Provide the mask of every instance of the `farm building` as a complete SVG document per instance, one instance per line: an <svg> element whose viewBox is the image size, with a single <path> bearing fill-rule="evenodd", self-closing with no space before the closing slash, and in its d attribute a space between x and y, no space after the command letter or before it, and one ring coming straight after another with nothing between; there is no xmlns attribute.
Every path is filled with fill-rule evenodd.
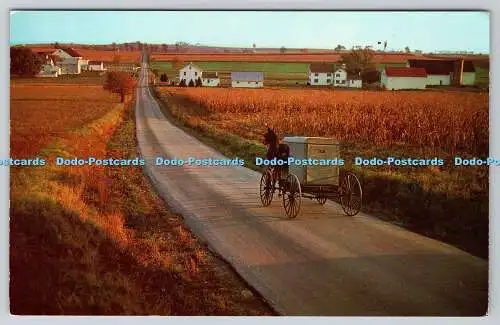
<svg viewBox="0 0 500 325"><path fill-rule="evenodd" d="M476 80L476 74L474 66L472 62L461 59L429 59L425 60L419 59L408 60L408 67L419 68L424 68L428 75L427 85L470 85L474 85Z"/></svg>
<svg viewBox="0 0 500 325"><path fill-rule="evenodd" d="M408 61L408 67L415 68L424 68L427 73L427 85L450 85L452 81L452 77L455 65L455 62L452 60L421 60L413 59Z"/></svg>
<svg viewBox="0 0 500 325"><path fill-rule="evenodd" d="M231 72L231 86L235 88L259 88L263 87L264 76L264 72Z"/></svg>
<svg viewBox="0 0 500 325"><path fill-rule="evenodd" d="M427 71L423 68L394 67L387 67L382 70L381 77L381 83L382 87L389 90L410 89L425 89L427 82Z"/></svg>
<svg viewBox="0 0 500 325"><path fill-rule="evenodd" d="M346 87L348 86L347 81L347 72L344 68L340 68L336 70L335 69L334 76L334 84L333 82L334 87Z"/></svg>
<svg viewBox="0 0 500 325"><path fill-rule="evenodd" d="M324 86L333 84L334 76L334 68L333 64L316 63L310 65L308 75L309 77L308 84L314 86Z"/></svg>
<svg viewBox="0 0 500 325"><path fill-rule="evenodd" d="M358 75L354 75L348 74L347 77L347 87L352 88L362 88L362 78Z"/></svg>
<svg viewBox="0 0 500 325"><path fill-rule="evenodd" d="M87 70L90 71L105 71L106 69L104 66L104 65L103 61L88 61Z"/></svg>
<svg viewBox="0 0 500 325"><path fill-rule="evenodd" d="M44 55L40 55L43 57L44 61L41 70L37 75L39 77L58 77L61 73L61 68L57 65L61 59L57 56L49 54L50 53L45 53Z"/></svg>
<svg viewBox="0 0 500 325"><path fill-rule="evenodd" d="M217 72L202 72L202 86L211 87L216 87L220 86L220 79Z"/></svg>
<svg viewBox="0 0 500 325"><path fill-rule="evenodd" d="M57 62L57 66L61 69L60 74L80 74L82 70L82 66L84 69L88 64L88 60L84 60L82 55L78 53L78 52L71 48L62 48L51 51L44 50L42 51L34 51L43 56L50 55L56 57L58 57Z"/></svg>
<svg viewBox="0 0 500 325"><path fill-rule="evenodd" d="M180 81L184 80L187 86L191 81L195 84L199 77L200 79L202 75L202 70L198 67L191 63L179 70L179 81Z"/></svg>

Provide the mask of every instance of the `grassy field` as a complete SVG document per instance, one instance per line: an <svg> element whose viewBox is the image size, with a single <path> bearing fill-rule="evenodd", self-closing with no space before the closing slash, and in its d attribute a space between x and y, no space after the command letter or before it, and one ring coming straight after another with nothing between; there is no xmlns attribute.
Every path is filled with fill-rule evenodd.
<svg viewBox="0 0 500 325"><path fill-rule="evenodd" d="M184 61L184 63L192 62L204 71L216 71L222 73L222 78L229 78L229 75L225 76L224 74L233 71L260 71L264 72L264 79L265 86L283 86L304 85L307 83L310 62L256 62L234 61L199 61L194 57L188 61ZM166 73L168 77L172 80L178 77L178 70L172 66L172 61L151 61L150 67L157 70L161 73ZM489 85L489 69L484 67L484 64L475 64L477 82L481 85ZM407 62L378 62L376 66L381 69L388 66L395 67L405 67ZM339 64L332 63L336 67ZM176 56L170 56L171 59Z"/></svg>
<svg viewBox="0 0 500 325"><path fill-rule="evenodd" d="M44 157L50 164L42 168L11 168L10 217L10 306L12 314L77 315L273 315L272 311L222 262L207 250L185 227L181 218L169 212L143 175L140 167L58 167L53 164L55 156L70 157L112 157L116 159L131 159L137 156L133 103L119 104L117 96L105 92L99 84L42 84L16 80L11 85L11 150L16 157Z"/></svg>
<svg viewBox="0 0 500 325"><path fill-rule="evenodd" d="M266 149L261 144L266 122L277 129L280 137L288 135L326 136L339 138L344 144L342 154L348 163L356 156L371 157L385 157L389 156L421 158L441 157L448 160L447 165L442 167L358 167L351 164L346 167L353 170L361 177L364 194L364 211L372 213L384 219L425 235L445 241L481 257L488 257L488 169L484 167L451 167L449 161L455 154L466 156L488 156L488 93L428 92L408 92L388 93L384 92L272 89L265 90L173 88L156 88L157 95L163 100L165 110L201 139L229 156L239 156L246 160L253 169L259 170L253 163L256 156L262 156Z"/></svg>

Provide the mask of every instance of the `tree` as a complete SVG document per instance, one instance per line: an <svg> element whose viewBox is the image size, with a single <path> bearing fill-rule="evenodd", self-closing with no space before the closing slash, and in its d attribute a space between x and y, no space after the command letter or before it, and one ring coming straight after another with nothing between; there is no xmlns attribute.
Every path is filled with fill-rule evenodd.
<svg viewBox="0 0 500 325"><path fill-rule="evenodd" d="M162 82L168 82L168 78L166 74L164 72L162 75L161 73L160 80Z"/></svg>
<svg viewBox="0 0 500 325"><path fill-rule="evenodd" d="M410 49L407 45L405 48L405 52L408 53L410 53Z"/></svg>
<svg viewBox="0 0 500 325"><path fill-rule="evenodd" d="M374 52L371 48L367 47L364 48L358 47L354 48L349 52L341 55L340 63L345 65L348 73L358 75L364 71L368 69L374 68L374 64L373 60L374 56Z"/></svg>
<svg viewBox="0 0 500 325"><path fill-rule="evenodd" d="M43 58L37 54L33 52L30 48L20 47L10 47L10 70L11 74L26 76L33 76L40 72L43 64Z"/></svg>
<svg viewBox="0 0 500 325"><path fill-rule="evenodd" d="M188 86L190 87L194 87L195 85L193 81L193 79L190 79Z"/></svg>
<svg viewBox="0 0 500 325"><path fill-rule="evenodd" d="M286 51L286 47L284 46L283 45L280 49L280 53L285 53Z"/></svg>
<svg viewBox="0 0 500 325"><path fill-rule="evenodd" d="M125 72L114 71L107 73L106 78L104 85L104 89L110 91L110 92L119 94L121 97L121 102L123 103L128 95L132 94L136 86L136 81L129 73Z"/></svg>
<svg viewBox="0 0 500 325"><path fill-rule="evenodd" d="M334 48L335 51L339 51L347 49L343 46L344 45L339 44Z"/></svg>

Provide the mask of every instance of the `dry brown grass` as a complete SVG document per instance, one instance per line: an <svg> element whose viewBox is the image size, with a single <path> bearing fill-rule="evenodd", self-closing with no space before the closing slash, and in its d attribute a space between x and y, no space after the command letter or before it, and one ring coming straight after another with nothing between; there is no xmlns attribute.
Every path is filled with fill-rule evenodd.
<svg viewBox="0 0 500 325"><path fill-rule="evenodd" d="M48 165L42 168L13 169L11 176L10 247L10 311L15 314L141 315L268 315L273 313L257 296L243 296L246 286L232 273L223 273L225 266L205 249L183 224L181 219L167 211L143 175L140 167L58 167ZM11 134L14 153L38 153L52 163L56 156L131 158L136 156L133 110L117 103L118 98L95 87L45 87L38 89L31 87L12 87L12 123L15 127ZM29 130L35 134L48 134L44 141L33 143ZM28 149L22 148L23 143L31 144Z"/></svg>
<svg viewBox="0 0 500 325"><path fill-rule="evenodd" d="M26 157L35 154L55 137L61 136L70 130L103 116L118 99L118 95L111 95L102 89L101 85L38 84L17 82L12 84L10 88L11 102L10 118L11 122L11 157Z"/></svg>

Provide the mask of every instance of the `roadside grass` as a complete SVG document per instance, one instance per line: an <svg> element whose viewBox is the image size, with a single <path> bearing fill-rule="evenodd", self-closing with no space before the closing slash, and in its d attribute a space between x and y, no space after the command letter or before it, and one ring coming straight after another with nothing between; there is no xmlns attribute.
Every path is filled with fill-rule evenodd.
<svg viewBox="0 0 500 325"><path fill-rule="evenodd" d="M92 156L99 158L131 159L137 157L133 108L133 102L128 105L114 104L101 116L59 133L52 134L51 141L37 153L48 161L48 165L37 168L11 168L10 246L10 313L17 315L274 315L273 311L255 294L222 262L211 254L184 226L181 218L168 212L142 173L141 167L112 167L104 168L99 166L59 167L54 164L55 156L70 158ZM12 132L13 139L23 135ZM50 129L50 125L38 125Z"/></svg>
<svg viewBox="0 0 500 325"><path fill-rule="evenodd" d="M489 223L488 172L487 167L459 167L455 168L433 167L358 167L348 163L345 168L356 172L362 182L363 192L363 211L370 213L382 219L416 232L451 244L479 257L488 258L488 227ZM203 142L229 157L237 156L245 160L247 167L261 172L261 167L255 165L255 157L264 156L266 150L259 140L259 131L240 124L237 135L219 124L215 125L204 119L204 114L199 105L194 104L186 98L167 92L160 93L154 88L154 94L159 100L163 112L174 123ZM364 144L344 143L342 147L342 156L346 162L350 162L356 157L430 157L428 151L423 153L421 148L411 148L403 146L391 148L378 148ZM443 153L440 157L451 159L451 155ZM232 123L229 119L223 123Z"/></svg>

